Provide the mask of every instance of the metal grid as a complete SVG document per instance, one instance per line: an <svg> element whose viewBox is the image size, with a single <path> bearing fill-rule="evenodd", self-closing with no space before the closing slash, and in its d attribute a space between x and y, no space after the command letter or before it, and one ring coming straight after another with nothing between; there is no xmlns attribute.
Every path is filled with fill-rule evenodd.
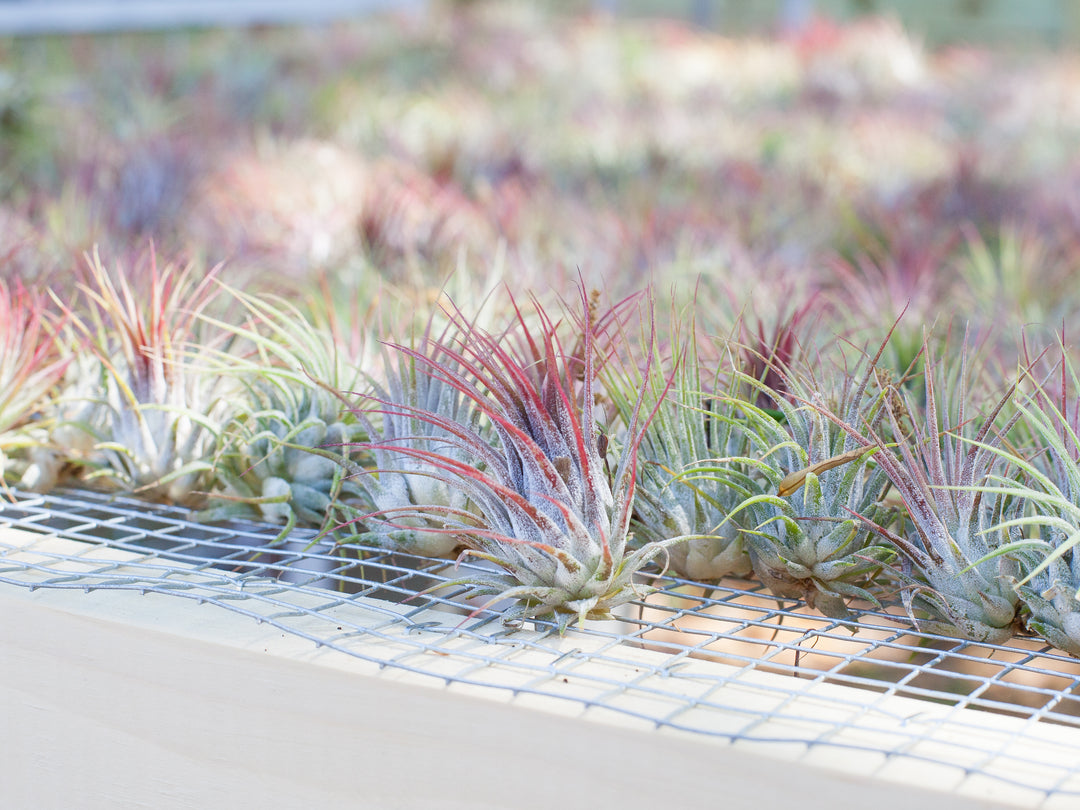
<svg viewBox="0 0 1080 810"><path fill-rule="evenodd" d="M628 606L617 621L587 623L560 636L554 624L537 620L506 627L497 611L466 602L459 587L433 588L461 575L450 563L365 548L337 549L300 530L275 545L276 529L248 524L193 524L183 510L82 491L66 491L43 496L18 493L0 507L0 525L38 535L29 543L24 533L0 540L0 583L9 586L97 591L115 589L173 595L243 614L336 653L366 660L381 670L470 689L500 690L519 702L557 699L566 710L674 731L688 732L801 760L840 749L849 766L899 780L932 769L958 792L978 792L992 785L994 797L1044 807L1075 806L1080 790L1080 732L1080 662L1028 639L1005 646L981 644L912 631L903 620L883 612L859 611L849 620L830 620L742 581L709 588L658 574L645 577L659 590Z"/></svg>

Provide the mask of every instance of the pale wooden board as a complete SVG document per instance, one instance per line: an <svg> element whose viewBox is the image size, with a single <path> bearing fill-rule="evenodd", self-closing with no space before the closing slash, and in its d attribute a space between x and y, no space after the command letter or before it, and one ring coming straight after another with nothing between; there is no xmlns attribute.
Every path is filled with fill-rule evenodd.
<svg viewBox="0 0 1080 810"><path fill-rule="evenodd" d="M407 663L432 674L409 673L329 649L219 607L155 593L37 589L0 586L5 655L0 656L0 696L10 730L0 743L0 782L13 807L246 807L303 806L520 808L585 805L588 796L609 806L762 807L792 803L802 808L862 806L871 796L875 808L1032 806L1038 794L942 769L877 754L761 743L729 745L721 738L669 729L659 732L648 722L579 701L592 698L590 678L551 678L543 684L544 695L444 682L476 665L460 655L482 643L459 637L436 651L417 652L404 625L386 624L384 612L407 609L379 602L377 612L365 609L365 601L333 608L354 623L370 622L384 637L357 635L335 641L371 659ZM763 673L743 674L722 688L740 690L738 702L768 714L785 701L788 715L832 712L871 713L844 743L896 745L889 728L924 724L926 756L956 733L999 735L1006 741L1022 731L1026 756L1035 748L1051 763L1080 751L1080 733L1060 726L1026 728L1025 721ZM677 682L693 697L698 669L704 681L732 668L696 659L679 666L679 678L663 677L665 697L642 697L630 689L611 703L633 711L633 701L679 700ZM492 662L482 673L481 681L522 688L537 680L520 666L532 655L541 667L555 655L509 643L506 668ZM634 661L648 674L671 657L626 647L616 663L587 662L590 677L606 666L609 680L633 678ZM86 544L28 534L23 558L43 559L47 552L86 553ZM681 722L722 731L733 718L704 707L687 710ZM557 652L583 650L600 641L574 633L542 641ZM776 722L775 734L798 740L799 724ZM299 616L296 626L323 633L322 619ZM322 598L293 592L297 600Z"/></svg>

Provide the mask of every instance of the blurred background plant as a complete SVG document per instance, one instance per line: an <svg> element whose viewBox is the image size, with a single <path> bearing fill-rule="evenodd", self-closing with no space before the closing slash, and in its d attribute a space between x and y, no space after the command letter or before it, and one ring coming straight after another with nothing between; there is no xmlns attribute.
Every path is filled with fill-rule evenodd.
<svg viewBox="0 0 1080 810"><path fill-rule="evenodd" d="M893 21L869 19L846 25L816 19L791 34L728 37L681 22L576 14L555 5L434 3L422 15L380 16L325 28L273 28L10 39L0 55L0 205L30 233L41 269L60 268L97 242L115 252L149 237L167 254L196 253L210 267L225 259L230 280L311 277L348 268L408 287L435 287L463 258L474 270L500 263L509 277L546 275L629 293L651 279L719 275L726 287L740 291L762 277L787 277L845 302L831 311L839 331L875 320L878 305L909 309L917 341L928 301L957 295L965 307L988 308L987 251L997 262L1004 306L1018 298L1024 317L1035 316L1075 265L1076 249L1062 236L1076 230L1074 147L1080 124L1067 78L1078 70L1070 55L1030 51L1022 57L988 49L930 48ZM1021 259L1032 267L1020 277L1007 266ZM950 239L965 222L973 228L964 242ZM1036 243L1052 261L1037 267ZM748 23L725 10L726 24ZM1063 110L1051 123L1045 109Z"/></svg>

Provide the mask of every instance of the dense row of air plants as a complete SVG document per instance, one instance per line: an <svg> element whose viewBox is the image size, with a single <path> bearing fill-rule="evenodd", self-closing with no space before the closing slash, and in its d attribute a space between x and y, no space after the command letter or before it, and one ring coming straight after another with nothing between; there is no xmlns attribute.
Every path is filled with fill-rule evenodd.
<svg viewBox="0 0 1080 810"><path fill-rule="evenodd" d="M352 269L436 286L463 251L488 263L501 251L515 274L581 268L622 295L657 277L726 276L735 264L756 283L767 272L807 278L811 286L865 300L829 262L837 254L854 261L852 247L880 241L886 255L874 256L923 288L869 279L918 314L928 296L919 268L960 284L942 284L942 292L964 296L964 285L1000 285L999 303L1017 302L1028 320L1059 298L1075 299L1063 255L1076 251L1074 145L1080 123L1071 100L1076 57L1062 51L1005 58L987 49L935 53L888 20L835 25L818 19L807 31L739 39L680 24L565 13L565 5L482 2L424 4L424 14L382 16L326 29L282 28L85 37L74 50L61 38L15 38L6 44L0 80L0 231L12 240L0 248L28 274L67 269L68 259L96 243L115 245L150 237L166 250L190 250L262 274L309 278L318 271ZM973 223L972 245L985 244L994 267L957 235L962 223ZM995 234L1007 214L1018 250ZM1029 267L1013 273L1014 258Z"/></svg>
<svg viewBox="0 0 1080 810"><path fill-rule="evenodd" d="M507 290L493 292L476 316L468 317L447 298L414 339L381 344L363 328L342 329L329 288L309 301L241 290L195 264L159 266L152 251L142 261L109 269L94 253L71 294L3 285L5 399L1 411L5 485L43 490L59 485L94 487L187 505L201 521L244 519L280 524L283 539L298 525L320 529L345 550L372 546L430 557L474 559L457 580L475 596L514 602L506 617L552 617L560 624L602 617L648 591L642 573L664 570L705 586L733 578L758 578L780 599L798 599L832 617L849 617L851 606L897 607L920 629L999 643L1020 632L1080 655L1077 544L1080 533L1080 458L1073 360L1065 340L1025 361L1013 380L977 351L974 337L927 339L905 375L883 363L892 329L873 353L842 340L811 353L782 325L771 342L736 323L725 336L703 332L692 309L672 312L670 330L659 329L650 295L633 296L606 307L581 287L579 305L562 305L562 318L534 298L524 307Z"/></svg>
<svg viewBox="0 0 1080 810"><path fill-rule="evenodd" d="M528 4L434 3L428 14L316 29L180 33L114 38L6 42L0 92L0 457L4 485L39 492L58 486L92 487L180 504L202 521L241 519L320 530L344 551L373 547L477 563L459 568L476 596L515 601L509 616L553 616L559 624L608 615L661 569L704 586L746 577L834 617L849 617L852 606L889 608L919 628L993 642L1028 633L1080 656L1080 451L1075 350L1065 340L1027 353L1019 325L1058 322L1077 307L1076 143L1075 56L1001 60L993 52L931 53L893 24L821 25L794 35L741 40L687 27L560 15ZM200 261L159 264L152 252L114 265L91 249L151 240L171 257L193 251ZM580 273L618 304L556 301ZM671 318L653 318L646 276L674 287ZM971 338L951 338L947 312L975 312Z"/></svg>

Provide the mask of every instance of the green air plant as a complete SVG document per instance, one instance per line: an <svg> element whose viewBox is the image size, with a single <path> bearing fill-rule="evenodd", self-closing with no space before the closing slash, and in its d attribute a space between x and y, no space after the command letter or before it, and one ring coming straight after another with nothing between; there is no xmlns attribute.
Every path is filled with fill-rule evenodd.
<svg viewBox="0 0 1080 810"><path fill-rule="evenodd" d="M610 364L604 385L623 421L630 422L642 390L657 406L640 442L631 546L638 548L678 536L686 539L667 548L669 567L678 575L705 583L750 574L751 566L740 519L731 515L743 500L762 491L762 477L752 474L757 462L747 458L754 439L736 401L730 397L720 367L707 372L699 355L698 336L692 325L674 377L663 374L659 347L653 346L654 359L648 379L642 379L639 372Z"/></svg>
<svg viewBox="0 0 1080 810"><path fill-rule="evenodd" d="M253 296L228 287L224 288L247 314L245 324L236 326L204 316L204 320L223 331L231 331L241 346L215 353L217 372L235 377L247 395L223 429L214 463L215 486L209 500L217 504L199 515L203 520L252 518L285 525L283 536L298 524L326 528L332 520L330 504L353 493L345 472L350 460L350 447L365 436L364 427L354 414L350 393L361 387L364 346L353 346L354 355L343 357L344 346L329 331L315 327L292 303L272 295Z"/></svg>
<svg viewBox="0 0 1080 810"><path fill-rule="evenodd" d="M882 399L868 389L878 352L860 376L845 370L825 386L785 365L773 364L773 371L783 383L780 392L742 373L742 383L776 405L779 416L744 402L738 407L760 444L758 470L764 472L770 491L747 498L733 514L749 513L756 525L746 535L754 572L778 596L801 599L830 617L847 617L847 599L858 598L876 604L873 581L896 555L891 548L873 542L872 532L856 515L872 516L880 522L890 523L891 511L882 504L887 479L875 461L870 441L845 432L839 423L877 425L883 416Z"/></svg>
<svg viewBox="0 0 1080 810"><path fill-rule="evenodd" d="M978 563L991 564L1004 557L1017 565L1013 584L1022 606L1020 613L1025 630L1080 658L1080 533L1080 422L1075 391L1080 391L1080 382L1061 342L1060 384L1052 391L1049 379L1034 383L1034 390L1016 407L1021 416L1021 425L1031 439L1030 447L981 446L996 453L1014 474L992 474L987 485L976 488L979 493L1012 500L1016 506L1001 523L991 528L991 532L1026 531L1027 537L1010 536L1011 542L1001 544Z"/></svg>
<svg viewBox="0 0 1080 810"><path fill-rule="evenodd" d="M516 600L506 619L553 615L563 628L573 619L607 618L611 610L643 592L633 579L636 572L664 549L659 542L631 552L626 548L634 498L638 448L645 423L640 397L629 419L613 472L606 470L594 406L595 380L604 355L597 344L625 311L625 301L598 317L587 302L575 346L568 352L552 319L536 304L538 326L530 329L517 305L513 327L499 337L458 322L460 339L456 345L441 345L438 356L396 347L417 362L416 371L451 386L469 401L494 437L428 409L383 404L383 410L431 424L445 434L424 447L383 442L379 449L426 464L429 476L463 492L469 501L469 510L437 503L399 510L395 517L437 518L461 539L466 554L491 562L502 571L476 571L459 579L474 595Z"/></svg>
<svg viewBox="0 0 1080 810"><path fill-rule="evenodd" d="M215 297L214 270L204 273L192 263L179 271L171 265L160 270L152 249L142 278L119 270L114 276L105 269L96 252L89 257L85 282L79 284L81 312L62 303L77 349L58 408L57 423L51 437L54 444L76 453L74 460L85 466L85 480L105 480L118 489L141 492L180 503L195 503L212 467L210 462L221 424L226 420L230 390L221 378L191 366L186 359L193 345L209 346L214 337L200 327L199 314Z"/></svg>
<svg viewBox="0 0 1080 810"><path fill-rule="evenodd" d="M36 419L47 406L47 399L55 394L68 366L69 358L62 356L57 341L58 319L52 314L47 296L27 289L18 280L12 285L0 278L0 481L13 457L27 450L32 459L44 453L45 428ZM15 469L22 468L26 485L32 487L40 482L39 467L27 478L25 459L20 459Z"/></svg>
<svg viewBox="0 0 1080 810"><path fill-rule="evenodd" d="M970 388L969 341L966 336L955 363L935 362L927 349L924 374L926 409L918 412L910 397L901 392L886 399L892 432L899 437L899 455L889 450L882 436L870 426L847 423L852 436L869 435L878 449L876 461L902 499L906 510L906 529L898 533L878 524L875 529L901 552L905 562L902 575L904 604L917 627L930 632L957 635L984 642L1002 643L1012 636L1017 620L1018 597L1013 587L1021 568L1011 556L994 554L1009 541L1002 523L1014 507L1006 495L988 490L982 485L1000 468L996 445L1013 426L1018 415L1009 416L997 430L994 424L1012 396L1012 387L984 415L970 412L976 403Z"/></svg>

